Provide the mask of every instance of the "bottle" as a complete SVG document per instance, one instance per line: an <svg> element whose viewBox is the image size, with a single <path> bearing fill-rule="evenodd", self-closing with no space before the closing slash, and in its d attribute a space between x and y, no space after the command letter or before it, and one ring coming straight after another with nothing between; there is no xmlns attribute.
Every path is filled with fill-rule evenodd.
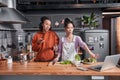
<svg viewBox="0 0 120 80"><path fill-rule="evenodd" d="M12 63L13 61L12 62L12 57L10 55L7 60L7 63Z"/></svg>
<svg viewBox="0 0 120 80"><path fill-rule="evenodd" d="M32 48L31 41L31 33L28 33L27 38L27 43L28 41L27 46L27 52L32 52Z"/></svg>
<svg viewBox="0 0 120 80"><path fill-rule="evenodd" d="M32 52L32 44L31 46L30 42L28 42L27 47L27 52Z"/></svg>

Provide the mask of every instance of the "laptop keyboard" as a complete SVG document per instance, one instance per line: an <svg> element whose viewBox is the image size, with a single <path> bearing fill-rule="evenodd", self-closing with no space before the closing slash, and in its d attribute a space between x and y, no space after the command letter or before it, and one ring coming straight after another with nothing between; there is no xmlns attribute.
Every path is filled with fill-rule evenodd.
<svg viewBox="0 0 120 80"><path fill-rule="evenodd" d="M102 65L99 65L95 66L91 66L90 69L95 70L96 70L100 71L102 67Z"/></svg>
<svg viewBox="0 0 120 80"><path fill-rule="evenodd" d="M101 70L102 67L96 67L95 69Z"/></svg>

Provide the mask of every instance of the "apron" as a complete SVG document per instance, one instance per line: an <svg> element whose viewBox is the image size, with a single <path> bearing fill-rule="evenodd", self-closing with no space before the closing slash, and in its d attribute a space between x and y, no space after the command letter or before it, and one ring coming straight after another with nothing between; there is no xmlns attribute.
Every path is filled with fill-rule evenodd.
<svg viewBox="0 0 120 80"><path fill-rule="evenodd" d="M63 46L62 55L62 61L64 61L68 60L72 62L75 61L75 56L77 53L75 47L75 37L74 35L73 40L72 42L65 42L65 37L62 38L63 45L61 46Z"/></svg>

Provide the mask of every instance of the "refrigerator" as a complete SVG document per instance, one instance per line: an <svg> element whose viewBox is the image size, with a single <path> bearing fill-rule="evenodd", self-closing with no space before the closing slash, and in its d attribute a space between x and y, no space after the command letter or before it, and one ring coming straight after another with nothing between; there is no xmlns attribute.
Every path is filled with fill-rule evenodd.
<svg viewBox="0 0 120 80"><path fill-rule="evenodd" d="M80 35L82 39L87 45L92 52L100 56L97 58L97 61L102 62L100 61L104 61L104 60L107 55L109 55L109 31L108 30L100 29L86 29L88 30L84 30L80 32ZM83 52L83 58L89 58L90 56L84 49Z"/></svg>

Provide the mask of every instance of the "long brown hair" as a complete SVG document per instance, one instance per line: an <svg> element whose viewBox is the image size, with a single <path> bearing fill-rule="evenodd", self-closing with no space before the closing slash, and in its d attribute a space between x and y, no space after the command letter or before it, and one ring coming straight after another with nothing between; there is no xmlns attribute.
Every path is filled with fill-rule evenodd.
<svg viewBox="0 0 120 80"><path fill-rule="evenodd" d="M45 20L50 20L51 21L48 17L44 16L42 17L41 17L39 26L39 30L42 31L43 29L42 23L43 24ZM50 29L51 31L51 28Z"/></svg>

